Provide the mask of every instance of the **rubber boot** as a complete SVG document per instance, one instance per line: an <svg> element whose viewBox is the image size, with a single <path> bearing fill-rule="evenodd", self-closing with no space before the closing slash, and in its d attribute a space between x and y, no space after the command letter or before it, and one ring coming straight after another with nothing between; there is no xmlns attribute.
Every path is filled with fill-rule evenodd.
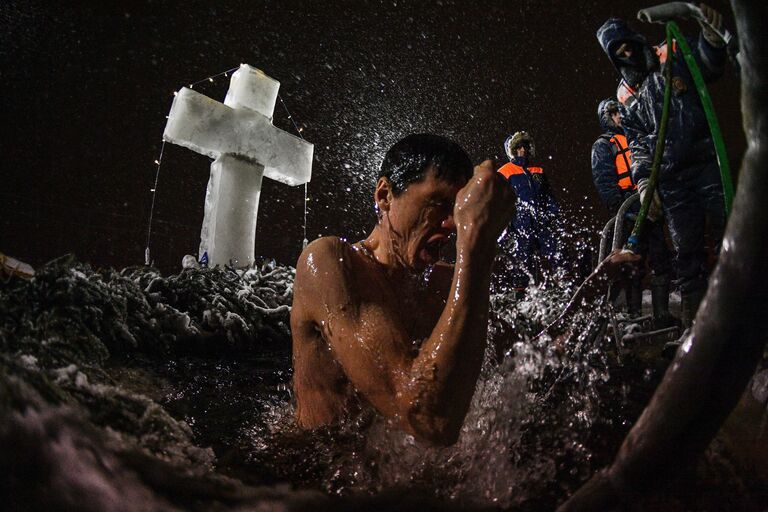
<svg viewBox="0 0 768 512"><path fill-rule="evenodd" d="M652 276L651 281L651 293L652 299L653 321L654 329L661 329L671 327L677 323L677 320L670 314L669 307L670 281L666 274L661 276Z"/></svg>
<svg viewBox="0 0 768 512"><path fill-rule="evenodd" d="M638 280L633 280L626 289L628 313L631 318L636 318L642 315L642 283Z"/></svg>
<svg viewBox="0 0 768 512"><path fill-rule="evenodd" d="M691 328L697 312L706 290L703 288L683 292L681 295L681 320L684 328Z"/></svg>
<svg viewBox="0 0 768 512"><path fill-rule="evenodd" d="M662 356L669 360L673 359L677 352L679 348L682 344L690 332L690 328L686 328L682 334L677 340L666 343L662 349Z"/></svg>

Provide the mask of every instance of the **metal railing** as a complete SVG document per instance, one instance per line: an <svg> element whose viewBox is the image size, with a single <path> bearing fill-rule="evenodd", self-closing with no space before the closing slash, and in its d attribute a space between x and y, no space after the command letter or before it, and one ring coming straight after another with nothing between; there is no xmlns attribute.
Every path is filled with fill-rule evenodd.
<svg viewBox="0 0 768 512"><path fill-rule="evenodd" d="M620 207L615 217L609 220L603 229L601 234L600 247L598 259L598 264L603 261L609 252L621 248L624 242L624 223L625 215L631 206L640 199L639 193L635 193L624 201ZM608 250L609 240L612 242L610 251ZM611 228L613 228L612 234L611 238Z"/></svg>

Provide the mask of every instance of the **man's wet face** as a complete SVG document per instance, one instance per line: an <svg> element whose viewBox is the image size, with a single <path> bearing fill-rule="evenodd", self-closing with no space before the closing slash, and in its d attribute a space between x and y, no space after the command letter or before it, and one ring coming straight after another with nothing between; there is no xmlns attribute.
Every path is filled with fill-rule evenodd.
<svg viewBox="0 0 768 512"><path fill-rule="evenodd" d="M389 214L389 221L398 242L396 248L402 261L415 270L422 270L440 259L440 248L447 242L449 236L457 230L453 220L453 210L457 193L467 183L463 181L456 183L437 178L431 169L422 181L410 184L400 195L394 198Z"/></svg>
<svg viewBox="0 0 768 512"><path fill-rule="evenodd" d="M613 123L617 126L621 126L621 116L619 111L618 104L614 102L609 102L605 108L605 112L610 118Z"/></svg>

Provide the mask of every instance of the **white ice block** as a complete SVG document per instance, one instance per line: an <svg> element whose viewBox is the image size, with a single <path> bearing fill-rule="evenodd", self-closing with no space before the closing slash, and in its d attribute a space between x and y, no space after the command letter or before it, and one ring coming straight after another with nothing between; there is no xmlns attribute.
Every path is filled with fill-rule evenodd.
<svg viewBox="0 0 768 512"><path fill-rule="evenodd" d="M206 195L204 219L201 234L200 255L208 253L210 266L232 264L236 266L247 266L254 262L255 235L263 167L239 159L228 155L222 155L211 164L211 174Z"/></svg>
<svg viewBox="0 0 768 512"><path fill-rule="evenodd" d="M233 263L238 266L251 265L254 259L255 234L262 176L290 185L299 185L310 181L313 152L313 145L273 126L271 121L280 84L259 70L243 64L232 76L228 93L223 104L185 87L176 93L163 136L165 141L186 147L215 159L211 167L211 175L206 193L204 221L201 231L200 257L207 253L210 266Z"/></svg>
<svg viewBox="0 0 768 512"><path fill-rule="evenodd" d="M250 109L233 109L188 88L182 88L175 96L163 136L164 140L187 148L215 159L225 153L265 166L264 176L289 185L298 185L310 181L313 150L313 145L273 126L268 118Z"/></svg>
<svg viewBox="0 0 768 512"><path fill-rule="evenodd" d="M268 76L263 71L243 63L238 70L231 77L230 86L225 98L224 104L232 108L248 108L272 119L280 85L278 81Z"/></svg>

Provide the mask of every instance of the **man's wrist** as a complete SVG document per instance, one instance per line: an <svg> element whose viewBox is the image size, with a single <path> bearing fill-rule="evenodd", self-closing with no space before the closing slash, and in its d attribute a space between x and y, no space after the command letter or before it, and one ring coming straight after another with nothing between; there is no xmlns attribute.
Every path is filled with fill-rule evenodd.
<svg viewBox="0 0 768 512"><path fill-rule="evenodd" d="M497 244L495 240L469 236L464 238L459 237L457 240L457 264L463 264L477 266L479 265L483 267L488 266L492 263L495 257L497 249Z"/></svg>
<svg viewBox="0 0 768 512"><path fill-rule="evenodd" d="M457 226L457 246L464 245L471 247L473 250L476 246L481 248L494 245L495 239L488 235L488 230L471 223Z"/></svg>

